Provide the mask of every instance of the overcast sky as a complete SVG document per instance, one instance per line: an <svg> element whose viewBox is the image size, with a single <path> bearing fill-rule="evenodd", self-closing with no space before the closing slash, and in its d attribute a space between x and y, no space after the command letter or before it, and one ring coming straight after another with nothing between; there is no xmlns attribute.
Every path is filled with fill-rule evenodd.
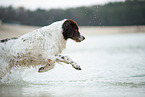
<svg viewBox="0 0 145 97"><path fill-rule="evenodd" d="M85 6L95 5L100 4L104 4L109 2L122 1L126 1L124 0L0 0L0 6L7 6L12 5L14 7L25 7L27 9L36 10L34 9L40 8L44 9L59 8L68 8L72 7Z"/></svg>

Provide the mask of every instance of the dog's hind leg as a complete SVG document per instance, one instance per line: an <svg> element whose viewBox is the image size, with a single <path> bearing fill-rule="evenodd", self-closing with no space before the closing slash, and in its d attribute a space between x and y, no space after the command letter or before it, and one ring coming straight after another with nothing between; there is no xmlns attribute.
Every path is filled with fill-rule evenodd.
<svg viewBox="0 0 145 97"><path fill-rule="evenodd" d="M40 67L38 71L39 73L44 72L46 72L54 68L55 66L55 62L51 61L53 60L48 59L48 63L46 63L44 67Z"/></svg>
<svg viewBox="0 0 145 97"><path fill-rule="evenodd" d="M72 62L72 58L71 60L68 56L56 55L56 62L59 62L57 63L62 62L63 62L67 64L71 64L73 68L75 68L77 70L81 70L80 66L76 63L73 61Z"/></svg>

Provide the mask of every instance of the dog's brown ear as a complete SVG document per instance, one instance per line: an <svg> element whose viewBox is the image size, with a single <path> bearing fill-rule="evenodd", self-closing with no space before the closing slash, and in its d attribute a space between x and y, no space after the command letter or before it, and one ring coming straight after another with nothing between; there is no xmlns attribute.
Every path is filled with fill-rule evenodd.
<svg viewBox="0 0 145 97"><path fill-rule="evenodd" d="M68 19L70 20L66 20L62 26L63 30L63 35L65 40L68 40L66 39L70 38L75 41L78 42L80 42L84 40L86 38L80 34L78 26L76 22L75 21Z"/></svg>
<svg viewBox="0 0 145 97"><path fill-rule="evenodd" d="M63 35L65 40L69 39L67 38L72 38L75 32L75 28L76 29L78 30L78 26L76 22L70 19L69 19L65 21L62 26L63 30Z"/></svg>

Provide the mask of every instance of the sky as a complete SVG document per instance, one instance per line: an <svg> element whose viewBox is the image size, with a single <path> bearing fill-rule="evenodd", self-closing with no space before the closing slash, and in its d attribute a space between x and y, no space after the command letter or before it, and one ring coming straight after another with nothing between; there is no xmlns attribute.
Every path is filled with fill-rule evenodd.
<svg viewBox="0 0 145 97"><path fill-rule="evenodd" d="M98 5L107 3L109 2L124 1L126 0L0 0L0 6L8 6L12 5L12 6L17 8L18 7L23 7L27 9L34 10L38 8L45 9L60 8L64 9L67 8L72 8L81 6L85 6Z"/></svg>

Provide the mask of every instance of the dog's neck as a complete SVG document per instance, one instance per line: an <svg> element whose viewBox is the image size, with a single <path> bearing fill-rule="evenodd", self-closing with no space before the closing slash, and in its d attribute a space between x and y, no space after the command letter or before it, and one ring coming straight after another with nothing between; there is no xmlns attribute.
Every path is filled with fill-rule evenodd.
<svg viewBox="0 0 145 97"><path fill-rule="evenodd" d="M46 39L46 43L47 45L51 45L52 43L54 51L55 52L52 51L50 51L56 54L58 54L62 52L62 51L66 46L66 40L64 38L62 32L63 34L62 24L64 23L64 19L63 21L56 22L48 26L42 27L40 32L44 35Z"/></svg>

